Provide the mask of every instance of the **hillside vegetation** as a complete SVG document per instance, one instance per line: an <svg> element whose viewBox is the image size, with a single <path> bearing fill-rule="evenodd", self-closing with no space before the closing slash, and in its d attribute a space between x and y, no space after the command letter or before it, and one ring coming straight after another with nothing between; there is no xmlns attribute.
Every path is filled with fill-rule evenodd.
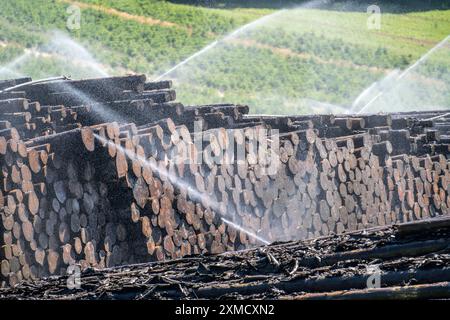
<svg viewBox="0 0 450 320"><path fill-rule="evenodd" d="M36 78L64 74L76 77L87 77L130 72L145 73L150 78L155 78L214 41L221 40L209 50L169 73L166 77L175 79L179 100L187 104L214 102L250 103L254 112L281 113L323 111L314 101L347 106L367 87L396 69L405 69L450 33L450 10L445 10L446 0L432 10L429 6L420 11L416 5L411 11L381 1L381 30L367 29L366 4L348 2L322 7L310 3L302 9L292 9L270 16L280 8L274 2L269 6L260 1L258 6L249 1L217 1L213 7L208 7L207 2L139 0L17 0L0 2L0 79L27 74ZM447 45L421 69L423 75L444 83L441 93L448 89L450 64ZM67 30L68 8L71 4L81 8L81 29ZM232 37L226 37L235 30L262 17L266 18ZM444 99L438 100L450 107L450 102ZM91 53L88 57L79 44Z"/></svg>

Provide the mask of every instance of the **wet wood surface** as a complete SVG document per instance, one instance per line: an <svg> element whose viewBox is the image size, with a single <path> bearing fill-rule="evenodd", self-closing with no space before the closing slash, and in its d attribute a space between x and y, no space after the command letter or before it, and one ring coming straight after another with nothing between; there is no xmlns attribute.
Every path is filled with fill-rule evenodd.
<svg viewBox="0 0 450 320"><path fill-rule="evenodd" d="M319 238L325 236L447 216L450 211L448 147L450 143L450 115L443 111L435 111L364 115L295 115L283 116L249 115L249 106L229 104L185 106L177 101L170 81L147 82L143 75L110 78L28 84L0 94L0 155L1 175L0 202L0 238L1 286L13 286L51 276L66 274L69 266L79 264L83 270L92 268L101 269L130 264L171 260L193 255L218 254L257 247L272 242ZM361 249L348 255L360 259L372 254L382 259L399 252L436 250L443 245L438 238L425 242L393 247L391 251ZM26 78L0 82L0 89L28 82ZM335 263L343 256L330 254L321 263ZM239 150L245 154L244 159L226 158L229 154ZM305 267L316 267L314 259L304 259ZM262 146L265 154L276 154L275 158L262 157L259 151ZM274 163L277 170L269 170Z"/></svg>

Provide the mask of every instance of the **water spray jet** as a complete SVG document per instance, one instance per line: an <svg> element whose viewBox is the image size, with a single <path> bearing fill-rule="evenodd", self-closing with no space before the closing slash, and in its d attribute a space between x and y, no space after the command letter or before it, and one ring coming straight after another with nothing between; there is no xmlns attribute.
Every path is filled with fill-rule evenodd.
<svg viewBox="0 0 450 320"><path fill-rule="evenodd" d="M195 200L205 203L216 212L220 212L220 205L215 201L209 197L205 194L200 192L195 188L191 184L187 183L179 178L174 176L167 171L163 171L156 165L138 154L127 149L118 144L113 143L112 141L104 138L99 135L94 133L94 137L100 141L103 144L113 145L114 146L130 158L136 158L142 163L149 167L160 175L168 179L175 185L180 189L184 189L189 190L190 194L194 196ZM236 230L241 231L248 235L248 236L265 245L271 244L270 242L248 230L240 226L235 223L228 220L223 217L219 217L223 222Z"/></svg>
<svg viewBox="0 0 450 320"><path fill-rule="evenodd" d="M239 36L249 30L281 15L289 10L294 10L302 8L308 9L322 6L322 5L330 3L326 0L313 0L292 9L282 9L268 15L266 15L245 25L238 28L222 38L211 43L199 51L195 53L181 62L177 64L164 73L155 78L154 81L160 80L186 64L197 57L201 55L206 53L218 45L224 43L233 39Z"/></svg>
<svg viewBox="0 0 450 320"><path fill-rule="evenodd" d="M23 65L27 63L39 64L40 59L47 59L58 60L59 74L70 74L68 67L74 67L78 72L83 67L81 76L100 77L107 77L109 75L104 66L99 63L86 48L61 31L56 30L49 33L49 41L41 46L29 49L24 49L24 53L2 67L0 67L0 75L5 74L14 74L17 76L24 76L20 70ZM31 59L37 59L36 63ZM41 76L53 76L46 74ZM69 65L66 61L70 61ZM32 77L36 76L31 74Z"/></svg>
<svg viewBox="0 0 450 320"><path fill-rule="evenodd" d="M70 81L62 81L58 83L65 89L63 90L70 92L76 96L82 101L81 105L91 105L93 112L99 116L104 121L116 121L124 123L128 122L128 119L127 119L112 109L107 107L101 103L90 97L86 94L77 89L70 85Z"/></svg>

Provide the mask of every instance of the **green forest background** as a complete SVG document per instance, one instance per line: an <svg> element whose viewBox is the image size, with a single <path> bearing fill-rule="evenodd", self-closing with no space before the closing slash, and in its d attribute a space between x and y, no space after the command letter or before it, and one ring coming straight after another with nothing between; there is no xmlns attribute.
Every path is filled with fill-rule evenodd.
<svg viewBox="0 0 450 320"><path fill-rule="evenodd" d="M174 66L210 44L218 41L213 47L164 77L174 79L179 101L185 104L199 104L227 102L250 104L252 112L274 114L336 111L334 105L347 109L365 88L398 70L405 70L427 52L450 34L450 6L448 1L375 1L381 10L380 29L371 29L366 26L371 14L366 12L370 3L362 1L276 1L152 0L9 0L0 2L0 79L29 75L36 79L63 74L76 78L133 73L145 73L149 79L156 79ZM408 78L411 83L402 84L401 94L410 97L412 92L417 106L427 102L430 107L450 107L450 50L448 40L426 62L414 69L415 75ZM73 14L73 5L80 9L80 28L69 28L68 23ZM227 36L241 27L262 18L259 22L232 37Z"/></svg>

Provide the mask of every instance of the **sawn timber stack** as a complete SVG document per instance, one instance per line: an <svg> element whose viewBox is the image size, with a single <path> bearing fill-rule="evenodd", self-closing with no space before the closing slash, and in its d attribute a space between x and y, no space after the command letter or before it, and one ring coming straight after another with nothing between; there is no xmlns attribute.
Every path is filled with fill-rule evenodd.
<svg viewBox="0 0 450 320"><path fill-rule="evenodd" d="M395 114L266 116L250 115L248 106L230 104L195 106L186 106L175 101L176 96L170 81L147 82L144 75L82 80L60 80L42 83L28 83L29 78L0 81L0 162L2 167L0 244L1 280L3 286L65 273L69 265L78 264L82 269L111 267L128 264L175 259L195 254L214 254L244 249L271 242L306 239L448 215L450 209L449 174L450 115L444 111L399 113Z"/></svg>

